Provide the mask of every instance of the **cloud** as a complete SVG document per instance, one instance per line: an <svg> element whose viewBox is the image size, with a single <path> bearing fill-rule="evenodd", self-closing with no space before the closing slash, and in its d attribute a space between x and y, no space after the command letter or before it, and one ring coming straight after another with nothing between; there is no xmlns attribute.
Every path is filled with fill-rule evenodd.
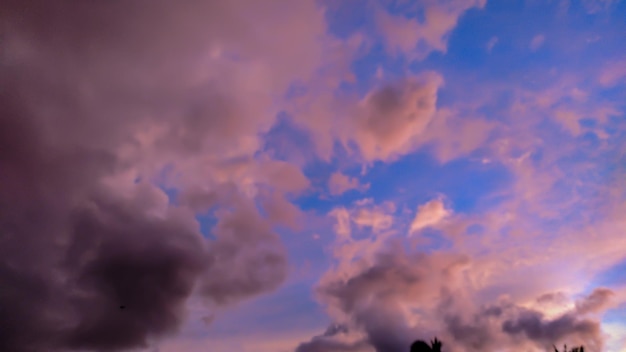
<svg viewBox="0 0 626 352"><path fill-rule="evenodd" d="M296 352L372 352L372 348L361 336L353 334L346 326L338 325L331 325L322 335L314 337L310 342L302 343L296 348Z"/></svg>
<svg viewBox="0 0 626 352"><path fill-rule="evenodd" d="M423 133L435 115L438 89L443 83L442 77L434 73L427 73L421 76L408 78L380 88L369 93L357 106L354 115L348 122L348 126L340 131L340 138L346 144L350 141L356 145L363 158L370 161L378 160L387 161L412 151L420 145L420 138L424 138Z"/></svg>
<svg viewBox="0 0 626 352"><path fill-rule="evenodd" d="M620 0L583 0L582 2L588 12L592 14L601 11L606 11L610 9L613 5L617 4Z"/></svg>
<svg viewBox="0 0 626 352"><path fill-rule="evenodd" d="M330 177L328 181L328 186L329 190L332 195L340 195L348 191L353 189L363 191L369 189L369 184L360 184L359 180L354 177L350 177L339 172L334 172Z"/></svg>
<svg viewBox="0 0 626 352"><path fill-rule="evenodd" d="M385 212L378 209L371 210L369 209L360 209L354 213L352 217L352 221L358 226L363 227L369 227L373 231L377 232L388 229L392 226L393 222L393 217Z"/></svg>
<svg viewBox="0 0 626 352"><path fill-rule="evenodd" d="M588 296L576 303L576 309L579 314L594 313L601 311L606 309L610 303L611 298L616 295L613 291L607 288L597 288Z"/></svg>
<svg viewBox="0 0 626 352"><path fill-rule="evenodd" d="M364 162L372 162L377 161L390 162L430 144L435 147L435 155L443 162L471 153L486 143L497 124L478 116L467 116L464 112L446 108L438 109L437 102L438 93L444 83L442 76L435 72L427 71L417 75L403 78L372 89L360 100L345 99L332 105L334 109L343 113L331 120L334 115L329 111L319 118L327 118L330 126L325 135L329 134L339 141L349 153ZM337 184L349 182L339 176L332 176ZM341 188L337 185L337 191Z"/></svg>
<svg viewBox="0 0 626 352"><path fill-rule="evenodd" d="M335 274L331 272L322 279L318 292L321 301L328 305L332 316L336 318L338 322L354 322L350 326L364 333L369 344L377 351L405 351L412 341L414 331L408 326L407 316L402 306L403 301L425 299L433 296L435 290L425 289L431 284L436 284L429 279L433 277L427 273L431 270L436 269L432 267L429 258L420 255L408 256L401 252L401 248L396 247L391 250L385 250L381 253L371 253L366 257L356 257L360 260L374 260L372 266L366 266L359 270L356 266L354 274L341 280L343 271Z"/></svg>
<svg viewBox="0 0 626 352"><path fill-rule="evenodd" d="M340 312L332 315L339 322L345 321L352 322L351 327L365 334L365 340L377 351L405 351L415 338L427 338L437 335L447 343L448 347L460 351L482 351L486 349L526 346L530 349L548 347L557 341L567 341L573 343L582 343L591 348L600 348L603 340L598 320L581 317L575 310L550 319L544 318L541 312L503 301L482 306L471 298L465 299L459 290L462 286L462 269L468 265L468 259L462 256L402 252L399 246L392 245L375 255L373 263L347 278L327 276L322 279L318 292L321 301L329 306L329 312ZM325 346L331 342L325 340Z"/></svg>
<svg viewBox="0 0 626 352"><path fill-rule="evenodd" d="M576 136L580 135L582 131L579 121L583 118L580 114L572 111L558 110L555 113L555 119L567 130L573 135Z"/></svg>
<svg viewBox="0 0 626 352"><path fill-rule="evenodd" d="M310 77L321 57L319 41L325 32L324 15L314 1L275 1L261 5L244 1L218 3L202 1L156 2L147 8L138 1L91 4L29 0L4 2L0 8L0 20L3 24L3 59L0 105L0 280L9 286L0 291L1 326L0 349L9 351L74 350L118 350L144 347L157 337L175 333L185 317L185 302L196 293L212 306L226 306L277 287L288 275L286 253L270 222L293 223L294 207L283 197L301 192L309 186L309 181L294 165L259 158L260 134L275 122L274 94L283 92L293 79ZM196 211L215 210L217 225L210 230L215 240L207 240L199 230ZM261 217L255 197L268 195L265 205L270 220Z"/></svg>
<svg viewBox="0 0 626 352"><path fill-rule="evenodd" d="M236 302L248 296L260 293L269 289L275 289L287 276L286 252L278 237L258 214L257 210L250 205L246 205L235 211L222 211L218 216L219 221L213 232L218 239L210 243L208 257L209 265L203 274L204 278L200 290L202 294L219 304L227 304Z"/></svg>
<svg viewBox="0 0 626 352"><path fill-rule="evenodd" d="M373 350L370 345L365 342L361 341L354 343L344 343L332 340L325 339L322 337L315 337L312 341L303 343L297 347L296 352L372 352Z"/></svg>
<svg viewBox="0 0 626 352"><path fill-rule="evenodd" d="M427 132L428 136L427 142L433 145L434 149L434 154L440 162L445 163L457 158L465 156L481 148L488 144L492 134L497 127L497 123L478 116L473 116L466 112L457 111L446 108L442 108L438 110L432 123Z"/></svg>
<svg viewBox="0 0 626 352"><path fill-rule="evenodd" d="M529 45L529 47L531 51L535 51L537 50L544 44L545 40L545 36L541 34L537 34L539 35L534 36Z"/></svg>
<svg viewBox="0 0 626 352"><path fill-rule="evenodd" d="M352 224L356 225L358 229L366 229L371 231L376 234L380 233L392 227L394 220L392 215L396 208L394 202L386 202L380 205L374 205L372 199L368 198L354 202L355 206L351 210L341 207L334 209L328 214L336 218L337 222L335 229L339 235L348 238L352 235Z"/></svg>
<svg viewBox="0 0 626 352"><path fill-rule="evenodd" d="M483 0L461 0L448 2L428 1L418 2L415 6L424 13L423 19L413 18L393 14L383 9L379 9L376 13L376 23L389 52L394 55L402 54L412 59L423 59L433 51L446 52L448 35L456 26L459 19L464 12L472 8L482 8L487 2Z"/></svg>
<svg viewBox="0 0 626 352"><path fill-rule="evenodd" d="M589 348L599 348L602 344L600 326L599 322L579 319L573 315L567 314L553 320L549 321L544 320L539 312L523 311L514 319L504 321L502 328L503 332L512 335L524 335L531 340L547 346L556 341L562 340L565 336L575 339L574 344L583 343Z"/></svg>
<svg viewBox="0 0 626 352"><path fill-rule="evenodd" d="M261 169L254 173L255 175L259 174L263 176L262 182L275 184L275 188L285 192L294 193L299 193L307 189L310 185L310 181L297 166L281 161L268 161L268 162L261 164Z"/></svg>
<svg viewBox="0 0 626 352"><path fill-rule="evenodd" d="M271 193L261 198L261 204L266 213L268 218L271 223L287 226L293 230L297 230L301 229L301 221L303 220L304 216L303 212L296 206L287 200L286 197L277 192L271 192Z"/></svg>
<svg viewBox="0 0 626 352"><path fill-rule="evenodd" d="M499 39L497 36L493 36L495 37L490 38L486 45L487 52L491 52L492 50L499 41Z"/></svg>
<svg viewBox="0 0 626 352"><path fill-rule="evenodd" d="M357 163L374 168L422 149L454 173L458 164L447 162L465 155L492 161L489 165L472 165L463 170L507 173L505 186L473 203L474 189L451 195L473 204L469 214L453 212L439 198L420 206L414 217L398 212L402 199L376 203L370 199L334 208L336 240L327 250L334 261L314 291L335 325L299 347L303 351L401 351L414 339L441 335L448 347L461 352L505 348L540 349L559 339L603 347L599 322L604 313L624 302L624 293L612 286L587 293L577 286L624 259L624 201L621 163L623 155L622 108L612 100L624 78L623 58L597 61L573 75L567 65L544 71L487 68L508 82L492 83L488 73L483 86L461 76L478 62L472 59L448 72L445 67L455 55L413 65L434 51L446 53L449 35L467 10L485 7L485 0L385 2L362 29L344 39L329 35L328 14L315 0L156 1L148 7L141 1L86 3L74 1L7 0L0 7L3 36L0 90L0 307L0 351L87 350L112 351L143 348L179 330L190 299L198 299L218 312L212 326L219 325L221 312L251 297L278 289L289 273L287 251L275 229L279 225L298 231L304 214L292 200L311 191L311 182L302 170L314 151L284 155L289 161L271 159L281 152L268 151L266 140L280 113L301 132L293 146L315 148L318 157L343 169ZM434 225L447 241L446 248L421 252L401 233L419 231ZM370 186L337 172L328 179L328 191L334 195ZM593 43L598 58L609 52L612 36L584 33L583 38L604 38ZM370 62L385 70L372 89L361 74ZM615 1L582 1L589 13L609 9ZM550 32L531 39L530 50L540 50ZM490 90L491 97L465 98L470 86L472 91ZM427 193L440 188L456 189L439 181L424 185ZM375 63L368 60L379 53L378 46L392 56ZM440 67L446 74L433 72L413 73L419 67ZM396 5L410 8L407 15L397 15ZM612 24L600 21L591 31ZM311 229L320 234L325 221ZM222 347L242 345L232 340Z"/></svg>
<svg viewBox="0 0 626 352"><path fill-rule="evenodd" d="M611 62L604 66L600 73L598 80L601 85L605 87L612 87L626 79L626 60Z"/></svg>
<svg viewBox="0 0 626 352"><path fill-rule="evenodd" d="M414 339L430 339L436 335L452 350L466 352L482 351L500 348L539 350L548 348L554 343L583 344L589 348L601 349L604 343L599 318L610 306L611 290L599 288L575 302L570 294L549 290L561 283L544 284L531 282L538 277L531 268L545 265L537 262L505 264L513 252L497 249L480 254L472 252L471 247L453 247L449 250L424 252L413 249L400 238L386 233L394 233L394 228L385 226L383 230L365 235L347 226L360 211L377 207L371 202L360 202L352 209L338 209L332 213L344 215L337 218L340 232L333 246L335 264L322 276L316 289L316 297L326 309L334 324L345 326L345 334L352 337L349 343L325 334L315 337L299 346L301 351L332 349L351 351L370 348L374 351L405 351ZM444 233L454 227L452 223L466 220L463 216L449 214L440 198L421 206L416 217L424 227L450 215L450 224L441 227ZM515 278L515 282L502 280L496 269L501 268L502 275ZM524 294L518 287L520 279L528 289ZM394 219L389 222L394 225L400 221ZM561 307L557 310L553 309L555 304Z"/></svg>
<svg viewBox="0 0 626 352"><path fill-rule="evenodd" d="M418 207L417 212L410 226L409 235L428 227L435 225L450 215L451 211L447 209L442 199L434 199Z"/></svg>
<svg viewBox="0 0 626 352"><path fill-rule="evenodd" d="M340 99L320 93L301 106L296 103L293 114L298 123L308 127L316 144L319 156L327 159L336 152L336 142L343 146L350 156L365 162L381 161L388 162L415 150L424 144L428 137L425 131L436 115L437 107L437 92L443 84L442 75L429 71L395 80L373 88L362 97L352 95L344 96ZM329 91L333 91L334 87L326 87Z"/></svg>

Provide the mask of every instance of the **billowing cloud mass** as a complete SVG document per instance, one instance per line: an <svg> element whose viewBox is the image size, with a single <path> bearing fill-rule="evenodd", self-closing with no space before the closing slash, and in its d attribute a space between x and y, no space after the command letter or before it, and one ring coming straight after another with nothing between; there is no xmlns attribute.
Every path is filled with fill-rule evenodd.
<svg viewBox="0 0 626 352"><path fill-rule="evenodd" d="M91 1L5 0L0 9L0 350L18 352L71 351L198 352L403 352L417 339L442 339L445 352L544 351L554 345L585 345L586 351L622 352L625 346L626 174L626 57L621 50L626 30L624 1L358 0L163 0Z"/></svg>
<svg viewBox="0 0 626 352"><path fill-rule="evenodd" d="M287 277L286 250L249 197L260 186L274 190L268 208L272 219L279 217L281 207L289 207L282 194L303 191L310 183L300 170L283 162L252 159L259 143L255 134L272 123L271 91L299 74L307 75L307 61L315 58L315 46L300 47L302 58L284 57L283 45L291 39L295 45L315 37L324 27L313 3L274 2L269 6L291 7L291 11L305 11L309 20L297 34L292 27L288 36L279 26L290 26L288 16L279 15L265 4L257 6L248 2L157 2L147 5L139 1L90 4L80 2L10 1L2 5L1 16L3 32L2 67L0 189L0 259L2 327L0 349L8 351L113 350L145 346L154 337L175 332L184 318L186 300L196 291L214 305L230 304L275 288ZM210 231L215 240L207 241L200 233L194 210L217 209L217 225ZM227 56L236 55L249 62L246 70L235 66ZM166 187L180 189L179 204L171 203ZM275 57L286 59L280 73L272 74ZM252 29L272 23L267 34ZM298 60L299 68L289 64Z"/></svg>
<svg viewBox="0 0 626 352"><path fill-rule="evenodd" d="M453 252L430 253L405 248L399 240L388 240L382 231L372 226L371 238L359 239L338 223L338 235L335 247L336 266L324 275L317 289L318 299L325 305L335 324L344 328L341 334L326 333L300 345L297 351L405 351L413 340L420 337L424 339L437 334L455 351L479 351L509 348L546 349L557 341L568 341L600 350L604 344L599 322L588 314L605 310L614 293L608 288L599 288L579 300L574 307L550 316L534 307L512 301L510 297L502 296L492 302L477 276L483 258ZM544 294L536 300L544 302L555 299L555 294ZM432 201L421 207L423 211L439 201ZM354 215L341 221L356 219Z"/></svg>

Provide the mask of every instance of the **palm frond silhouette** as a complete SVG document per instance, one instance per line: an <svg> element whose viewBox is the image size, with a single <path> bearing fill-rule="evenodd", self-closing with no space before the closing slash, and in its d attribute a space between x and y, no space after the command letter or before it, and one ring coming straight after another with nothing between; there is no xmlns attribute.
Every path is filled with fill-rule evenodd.
<svg viewBox="0 0 626 352"><path fill-rule="evenodd" d="M414 341L410 348L410 352L441 352L442 342L440 341L435 337L434 340L431 340L431 345L428 345L425 341L421 340Z"/></svg>
<svg viewBox="0 0 626 352"><path fill-rule="evenodd" d="M441 352L441 350L443 343L435 337L431 342L430 345L422 340L417 340L411 344L410 348L410 352ZM563 350L559 351L557 347L553 345L554 349L554 352L585 352L584 346L574 347L568 351L567 345L564 345Z"/></svg>
<svg viewBox="0 0 626 352"><path fill-rule="evenodd" d="M586 351L584 350L584 346L574 347L570 350L568 351L567 346L568 345L564 345L562 352L582 352ZM553 345L554 349L555 352L560 352L557 347Z"/></svg>

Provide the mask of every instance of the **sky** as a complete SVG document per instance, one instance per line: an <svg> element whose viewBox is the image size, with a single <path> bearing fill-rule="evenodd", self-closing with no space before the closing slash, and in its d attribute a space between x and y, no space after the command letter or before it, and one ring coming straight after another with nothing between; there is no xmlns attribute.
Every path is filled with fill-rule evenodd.
<svg viewBox="0 0 626 352"><path fill-rule="evenodd" d="M588 351L626 352L626 1L614 0L153 0L95 1L4 0L0 12L0 350L20 352L61 351L204 352L403 352L416 339L440 338L445 352L539 352L557 345L584 345Z"/></svg>

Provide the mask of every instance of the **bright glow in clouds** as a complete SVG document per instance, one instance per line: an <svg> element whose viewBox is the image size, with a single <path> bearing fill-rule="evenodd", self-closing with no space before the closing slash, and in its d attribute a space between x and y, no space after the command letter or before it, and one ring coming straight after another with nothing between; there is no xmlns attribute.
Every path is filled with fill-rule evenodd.
<svg viewBox="0 0 626 352"><path fill-rule="evenodd" d="M0 5L0 286L0 351L408 352L412 340L440 338L446 352L546 351L553 345L585 345L587 351L623 352L626 348L626 50L626 0L498 0L285 0L81 1L7 0Z"/></svg>

